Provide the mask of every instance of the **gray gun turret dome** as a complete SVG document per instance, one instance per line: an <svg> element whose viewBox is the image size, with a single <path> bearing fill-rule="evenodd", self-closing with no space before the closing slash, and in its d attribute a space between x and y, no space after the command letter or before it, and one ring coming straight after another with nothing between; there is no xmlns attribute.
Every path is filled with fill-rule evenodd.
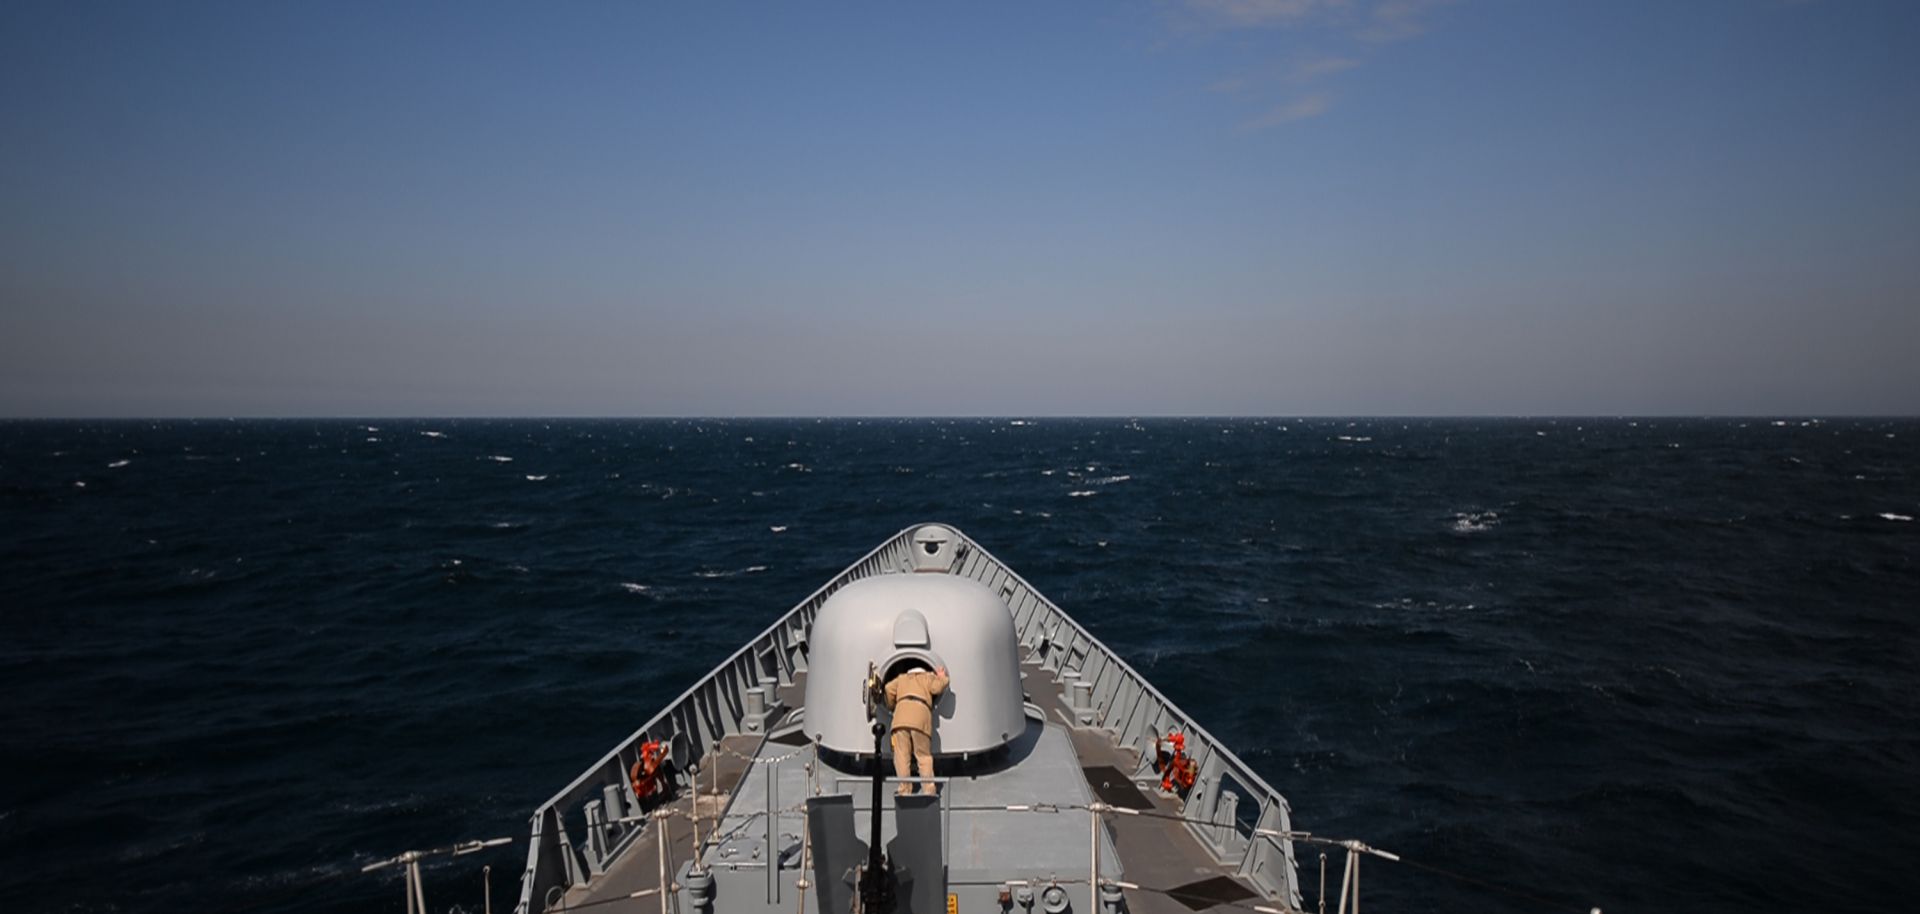
<svg viewBox="0 0 1920 914"><path fill-rule="evenodd" d="M884 676L912 663L947 666L951 685L935 704L934 751L938 756L982 752L1000 747L1025 730L1016 630L1008 607L995 593L974 580L945 574L910 573L868 577L838 590L823 604L813 624L805 700L807 732L824 748L851 754L871 754L874 743L861 692L870 663Z"/></svg>

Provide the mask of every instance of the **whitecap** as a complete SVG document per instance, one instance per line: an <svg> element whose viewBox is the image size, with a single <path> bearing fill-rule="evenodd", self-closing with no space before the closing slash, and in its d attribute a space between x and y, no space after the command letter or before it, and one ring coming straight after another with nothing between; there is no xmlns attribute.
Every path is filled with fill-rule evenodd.
<svg viewBox="0 0 1920 914"><path fill-rule="evenodd" d="M1490 529L1498 523L1498 513L1493 511L1483 512L1462 512L1456 514L1452 528L1455 532L1464 533L1470 533L1483 532Z"/></svg>
<svg viewBox="0 0 1920 914"><path fill-rule="evenodd" d="M508 463L513 461L513 458L509 456L499 455L490 455L481 459L485 459L501 463Z"/></svg>
<svg viewBox="0 0 1920 914"><path fill-rule="evenodd" d="M723 578L763 572L767 570L768 566L762 565L754 565L743 568L729 571L706 569L694 572L696 577L708 579Z"/></svg>
<svg viewBox="0 0 1920 914"><path fill-rule="evenodd" d="M627 592L636 594L647 593L650 589L649 585L631 582L621 582L620 587Z"/></svg>
<svg viewBox="0 0 1920 914"><path fill-rule="evenodd" d="M121 468L129 465L131 460L125 459L120 459L107 464L108 468Z"/></svg>
<svg viewBox="0 0 1920 914"><path fill-rule="evenodd" d="M786 525L775 525L768 527L772 533L782 533L790 528Z"/></svg>
<svg viewBox="0 0 1920 914"><path fill-rule="evenodd" d="M423 431L419 433L422 436L432 438L444 438L446 437L445 433L438 431Z"/></svg>
<svg viewBox="0 0 1920 914"><path fill-rule="evenodd" d="M1127 481L1133 478L1129 475L1117 475L1096 479L1088 480L1089 484L1103 486Z"/></svg>
<svg viewBox="0 0 1920 914"><path fill-rule="evenodd" d="M74 484L75 487L80 488L85 488L87 484L85 481L76 481Z"/></svg>
<svg viewBox="0 0 1920 914"><path fill-rule="evenodd" d="M1914 519L1912 516L1888 512L1881 512L1878 516L1883 519L1890 521L1901 522L1910 522Z"/></svg>
<svg viewBox="0 0 1920 914"><path fill-rule="evenodd" d="M1337 437L1337 440L1345 442L1358 443L1363 443L1373 441L1372 437L1368 436L1352 436L1342 435Z"/></svg>
<svg viewBox="0 0 1920 914"><path fill-rule="evenodd" d="M528 481L543 481L549 478L549 476L545 474L533 475L535 474L527 474L524 478Z"/></svg>
<svg viewBox="0 0 1920 914"><path fill-rule="evenodd" d="M1067 493L1069 497L1086 497L1098 494L1092 490L1079 490Z"/></svg>

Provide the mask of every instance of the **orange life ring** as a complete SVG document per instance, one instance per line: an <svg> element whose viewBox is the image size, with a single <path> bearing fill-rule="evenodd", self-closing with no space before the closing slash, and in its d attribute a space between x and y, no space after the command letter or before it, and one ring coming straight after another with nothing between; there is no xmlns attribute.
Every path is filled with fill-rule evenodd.
<svg viewBox="0 0 1920 914"><path fill-rule="evenodd" d="M659 789L658 778L665 751L660 742L650 740L642 744L640 757L630 769L630 778L635 796L639 799L649 798Z"/></svg>
<svg viewBox="0 0 1920 914"><path fill-rule="evenodd" d="M1176 731L1169 734L1165 742L1171 744L1171 753L1162 748L1158 753L1157 768L1163 773L1160 790L1184 794L1192 789L1196 780L1197 767L1192 759L1185 754L1185 737L1183 733Z"/></svg>

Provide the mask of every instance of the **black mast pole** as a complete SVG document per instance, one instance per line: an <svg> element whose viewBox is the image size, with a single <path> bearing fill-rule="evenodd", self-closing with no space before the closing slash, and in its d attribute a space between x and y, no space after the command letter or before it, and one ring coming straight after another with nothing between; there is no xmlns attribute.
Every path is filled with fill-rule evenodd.
<svg viewBox="0 0 1920 914"><path fill-rule="evenodd" d="M893 901L887 863L881 849L883 821L882 814L885 772L882 756L883 740L886 730L878 712L876 690L878 678L870 668L869 679L869 713L874 741L871 822L868 861L859 887L861 914L893 914Z"/></svg>

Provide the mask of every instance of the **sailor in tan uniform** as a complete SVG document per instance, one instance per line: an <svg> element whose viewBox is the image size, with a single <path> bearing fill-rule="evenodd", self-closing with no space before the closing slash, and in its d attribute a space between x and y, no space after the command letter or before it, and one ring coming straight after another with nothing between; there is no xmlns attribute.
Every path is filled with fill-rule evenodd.
<svg viewBox="0 0 1920 914"><path fill-rule="evenodd" d="M924 669L914 669L897 676L886 684L884 696L886 705L891 711L891 744L896 775L903 779L910 777L910 761L917 764L920 778L932 778L934 769L931 742L934 701L948 689L949 681L946 668L942 665L931 672ZM905 796L913 792L913 782L902 780L898 793ZM937 785L930 780L922 783L922 793L937 794Z"/></svg>

